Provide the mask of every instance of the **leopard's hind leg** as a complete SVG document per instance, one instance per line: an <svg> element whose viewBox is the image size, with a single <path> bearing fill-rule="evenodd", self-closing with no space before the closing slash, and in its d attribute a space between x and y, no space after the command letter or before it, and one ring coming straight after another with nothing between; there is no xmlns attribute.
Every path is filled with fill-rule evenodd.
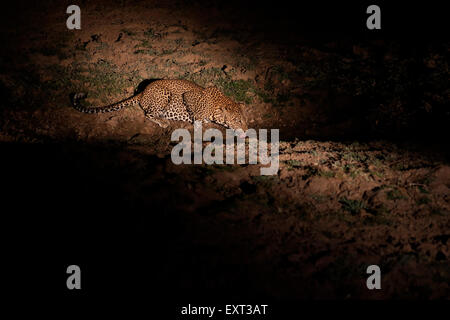
<svg viewBox="0 0 450 320"><path fill-rule="evenodd" d="M167 108L163 115L163 118L172 120L192 122L192 118L190 114L187 110L182 98L181 95L172 95Z"/></svg>
<svg viewBox="0 0 450 320"><path fill-rule="evenodd" d="M170 91L164 87L154 86L143 92L143 95L140 101L140 105L143 110L146 117L148 119L159 126L165 129L169 124L169 120L165 119L164 115L170 103L172 95Z"/></svg>

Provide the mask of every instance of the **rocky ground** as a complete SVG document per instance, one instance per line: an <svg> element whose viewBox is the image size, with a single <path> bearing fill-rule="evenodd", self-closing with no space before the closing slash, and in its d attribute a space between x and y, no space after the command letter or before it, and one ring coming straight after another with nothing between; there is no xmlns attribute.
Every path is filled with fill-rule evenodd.
<svg viewBox="0 0 450 320"><path fill-rule="evenodd" d="M448 119L448 49L430 47L422 53L424 59L405 55L393 44L356 42L351 45L332 40L316 43L309 38L293 40L258 31L261 25L240 25L238 12L222 19L225 8L207 7L194 1L188 5L175 2L132 5L104 2L82 4L82 30L70 32L65 26L65 5L49 3L36 15L33 7L23 10L14 28L2 29L1 34L9 45L3 48L0 79L1 103L0 139L4 152L2 169L7 182L19 187L18 176L28 183L23 192L38 193L31 197L45 207L48 197L44 183L53 182L49 189L67 201L84 198L75 208L84 211L79 228L93 219L95 227L86 227L93 240L103 234L116 245L124 234L137 234L141 255L148 257L145 247L161 246L153 257L180 296L201 292L214 292L233 297L263 296L286 299L299 298L449 298L450 167L447 149L437 140L428 140L426 145L408 142L391 142L390 135L417 135L419 118L425 128L437 118L444 125ZM191 124L173 122L169 128L163 129L146 120L138 107L109 114L87 115L70 108L70 92L88 92L87 104L100 105L118 101L142 89L149 79L184 78L205 86L214 84L234 100L246 103L246 115L252 128L280 129L280 168L276 176L260 176L259 165L174 165L170 158L172 130L180 126L192 130ZM365 288L365 268L371 264L380 265L383 275L383 290L374 292ZM115 212L109 217L96 196L107 198L106 208ZM54 225L67 220L58 217ZM13 187L7 194L16 197Z"/></svg>

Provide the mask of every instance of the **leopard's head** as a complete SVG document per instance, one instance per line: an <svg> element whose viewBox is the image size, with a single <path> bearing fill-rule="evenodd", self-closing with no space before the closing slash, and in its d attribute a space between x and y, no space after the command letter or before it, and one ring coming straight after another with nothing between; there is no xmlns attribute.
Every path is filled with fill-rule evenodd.
<svg viewBox="0 0 450 320"><path fill-rule="evenodd" d="M212 87L207 89L209 89L212 97L211 101L213 104L214 112L213 121L226 127L235 130L241 129L244 133L248 130L247 121L244 111L245 105L241 103L237 103L232 100L226 96L215 87ZM241 138L245 135L241 134Z"/></svg>
<svg viewBox="0 0 450 320"><path fill-rule="evenodd" d="M243 110L244 112L244 104L238 103L234 103L233 101L233 104L228 105L221 111L223 111L224 119L224 125L229 128L235 130L235 131L241 128L244 133L246 132L248 128L246 119Z"/></svg>

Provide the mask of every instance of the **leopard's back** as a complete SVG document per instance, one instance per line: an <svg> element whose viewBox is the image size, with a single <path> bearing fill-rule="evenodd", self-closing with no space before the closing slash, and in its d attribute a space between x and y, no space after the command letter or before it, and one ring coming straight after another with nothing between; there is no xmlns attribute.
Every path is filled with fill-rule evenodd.
<svg viewBox="0 0 450 320"><path fill-rule="evenodd" d="M203 88L200 86L190 81L181 79L169 79L167 80L157 80L148 85L143 92L140 102L140 105L147 117L151 120L158 117L163 119L194 122L193 121L192 115L186 107L183 98L183 94L187 92L202 92Z"/></svg>

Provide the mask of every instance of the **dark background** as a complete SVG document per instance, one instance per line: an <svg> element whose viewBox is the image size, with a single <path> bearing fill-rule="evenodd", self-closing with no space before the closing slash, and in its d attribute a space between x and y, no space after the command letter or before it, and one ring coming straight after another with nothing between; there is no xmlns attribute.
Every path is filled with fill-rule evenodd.
<svg viewBox="0 0 450 320"><path fill-rule="evenodd" d="M116 170L115 166L102 165L102 157L108 159L115 154L114 149L103 145L81 145L70 142L40 145L2 144L1 168L3 245L7 253L2 263L9 271L2 276L11 284L15 296L29 295L50 300L64 298L68 301L81 301L104 298L114 299L124 294L129 298L152 294L162 301L185 301L188 296L191 301L225 301L231 303L228 299L245 298L258 302L272 297L260 296L247 285L245 274L228 270L225 265L210 274L231 272L231 279L237 280L232 286L208 291L201 285L197 291L180 290L170 277L170 263L154 263L153 256L165 261L171 261L173 237L183 223L183 216L167 205L169 190L161 196L152 196L154 203L151 208L132 201L122 194L121 190L129 173ZM410 79L426 77L428 71L423 68L422 61L429 50L435 50L448 57L448 19L443 2L363 1L357 3L316 1L312 3L304 1L191 1L204 7L219 7L223 12L224 18L233 20L237 29L249 29L258 37L262 36L269 42L294 44L301 39L320 48L321 44L331 40L337 42L337 51L350 54L354 43L367 45L373 54L373 64L381 66L376 77L383 78L382 57L388 48L395 46L399 56L412 60L408 70ZM408 140L418 144L436 144L436 149L443 152L447 149L447 137L449 121L448 100L436 107L431 114L421 111L420 104L424 90L438 90L426 82L408 88L410 94L406 105L412 115L406 118L406 125L366 131L353 138L383 138L396 141ZM16 24L26 24L33 11L45 19L45 12L39 11L39 2L15 1L2 6L2 50L10 45L11 35L6 30L14 30ZM71 264L80 265L82 272L82 292L69 292L65 286L65 268ZM365 8L373 3L381 7L382 30L367 30ZM123 219L124 211L131 216L143 209L153 218L150 232L140 233L136 221ZM381 91L379 96L363 96L362 100L373 106L386 97ZM154 156L148 162L157 166L160 160ZM366 117L374 110L363 110L361 120ZM200 276L198 270L191 270L193 277ZM130 6L139 6L139 2L129 1Z"/></svg>

